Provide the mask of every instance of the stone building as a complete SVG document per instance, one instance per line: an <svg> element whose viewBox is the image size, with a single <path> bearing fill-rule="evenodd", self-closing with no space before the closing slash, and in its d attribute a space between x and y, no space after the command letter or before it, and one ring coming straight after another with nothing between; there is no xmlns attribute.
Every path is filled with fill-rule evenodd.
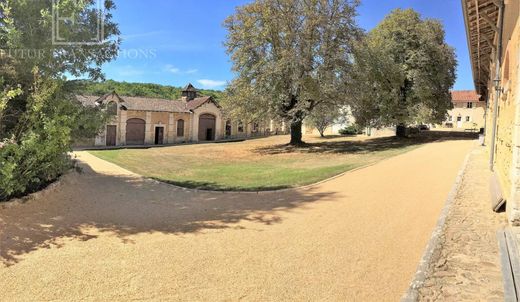
<svg viewBox="0 0 520 302"><path fill-rule="evenodd" d="M182 92L182 97L177 100L171 100L154 98L121 96L114 92L101 96L77 96L78 100L85 106L103 106L113 117L95 139L80 144L84 146L113 146L136 145L156 145L223 140L228 139L244 138L274 134L280 134L285 132L285 123L278 123L272 120L247 123L240 120L232 120L226 117L218 103L210 96L199 96L196 88L189 83Z"/></svg>
<svg viewBox="0 0 520 302"><path fill-rule="evenodd" d="M520 93L519 89L520 37L520 24L519 20L520 4L518 0L462 0L466 30L475 87L482 100L487 102L485 143L488 147L489 155L489 165L498 181L501 193L506 201L507 211L511 224L520 225Z"/></svg>
<svg viewBox="0 0 520 302"><path fill-rule="evenodd" d="M449 110L447 119L444 124L446 127L458 129L476 129L483 128L485 124L485 113L486 103L480 100L480 96L473 90L466 91L451 91L453 109Z"/></svg>

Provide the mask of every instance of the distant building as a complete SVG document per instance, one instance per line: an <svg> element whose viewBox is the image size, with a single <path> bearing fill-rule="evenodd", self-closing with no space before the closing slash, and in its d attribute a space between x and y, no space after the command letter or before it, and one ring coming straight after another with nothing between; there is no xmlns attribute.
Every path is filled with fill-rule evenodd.
<svg viewBox="0 0 520 302"><path fill-rule="evenodd" d="M485 112L486 104L484 101L480 101L480 97L474 90L466 90L462 91L451 91L452 99L453 109L449 110L447 119L444 124L445 127L460 129L478 129L484 127L485 121Z"/></svg>
<svg viewBox="0 0 520 302"><path fill-rule="evenodd" d="M341 117L332 124L325 129L324 135L340 135L340 130L355 124L355 119L352 114L350 107L347 106L341 109L340 108L341 113ZM308 120L304 120L302 127L302 133L306 135L320 135L319 131L314 127L310 124Z"/></svg>
<svg viewBox="0 0 520 302"><path fill-rule="evenodd" d="M182 90L182 97L177 100L172 100L153 98L120 96L114 92L101 96L77 96L78 100L85 106L104 106L113 117L100 133L93 140L80 142L79 145L88 146L158 145L191 142L211 141L227 139L244 138L274 134L281 134L285 132L285 124L276 122L272 120L246 123L240 120L232 120L226 116L216 101L210 96L199 96L196 88L189 84Z"/></svg>

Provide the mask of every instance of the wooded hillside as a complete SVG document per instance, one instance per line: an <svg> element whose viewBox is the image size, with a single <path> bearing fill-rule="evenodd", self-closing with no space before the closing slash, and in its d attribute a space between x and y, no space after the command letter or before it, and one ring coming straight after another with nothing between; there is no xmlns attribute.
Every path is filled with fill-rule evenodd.
<svg viewBox="0 0 520 302"><path fill-rule="evenodd" d="M107 80L102 82L98 82L83 80L74 81L78 86L78 93L89 95L98 95L100 96L113 91L120 95L129 96L137 96L158 98L171 99L177 99L181 97L182 87L171 86L149 83L138 83L120 82L112 80ZM199 91L200 95L211 96L218 100L224 92L215 90L207 90L201 89Z"/></svg>

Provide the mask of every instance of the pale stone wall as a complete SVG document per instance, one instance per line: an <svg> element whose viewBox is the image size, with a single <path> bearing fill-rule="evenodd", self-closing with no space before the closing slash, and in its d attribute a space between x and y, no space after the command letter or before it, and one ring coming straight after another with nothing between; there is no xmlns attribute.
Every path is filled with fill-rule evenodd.
<svg viewBox="0 0 520 302"><path fill-rule="evenodd" d="M520 168L519 153L520 141L518 137L520 133L520 79L519 74L520 52L520 22L517 22L510 41L506 50L506 58L503 65L508 64L508 68L503 68L503 84L504 90L501 107L499 111L497 138L497 167L504 180L506 192L509 192L511 204L507 206L509 211L511 220L518 224L520 223Z"/></svg>
<svg viewBox="0 0 520 302"><path fill-rule="evenodd" d="M141 119L145 121L145 145L153 145L155 142L155 133L156 127L164 127L163 144L170 144L192 142L198 142L198 132L199 116L203 114L213 114L216 118L215 140L226 139L225 132L225 127L227 118L224 118L220 108L212 103L206 103L196 109L192 112L177 113L133 110L120 110L118 105L117 114L107 125L116 125L116 145L126 145L126 124L128 119L137 118ZM245 138L273 134L278 128L278 135L284 131L285 127L284 122L269 121L271 120L258 122L257 132L253 131L253 124L249 123L243 122L243 131L238 133L238 120L232 120L232 131L231 138ZM97 136L89 143L82 142L81 146L93 145L98 146L106 146L106 125ZM184 120L184 136L177 137L177 124L180 119ZM112 101L119 101L116 97L110 96L107 102Z"/></svg>
<svg viewBox="0 0 520 302"><path fill-rule="evenodd" d="M484 127L485 121L485 102L473 102L473 108L467 108L467 103L454 103L454 108L448 111L448 118L445 123L451 123L455 129L456 128L467 129L477 127L475 128L480 128ZM457 117L461 117L461 121L459 124L457 121ZM465 121L467 117L469 117L469 121Z"/></svg>
<svg viewBox="0 0 520 302"><path fill-rule="evenodd" d="M520 82L519 72L520 54L519 50L520 44L520 24L517 19L515 26L511 26L505 30L504 34L509 35L510 32L510 37L503 37L506 42L502 63L502 67L501 84L503 91L498 101L497 122L495 146L495 150L487 150L490 152L495 152L494 165L494 170L499 179L504 196L507 200L507 210L510 221L515 225L520 225L520 158L519 154L520 140ZM491 147L492 125L496 96L493 81L488 82L489 92L489 99L487 119L486 140L486 144ZM490 70L494 70L494 63L490 65Z"/></svg>
<svg viewBox="0 0 520 302"><path fill-rule="evenodd" d="M180 143L187 142L190 140L191 134L191 127L193 115L189 113L174 113L173 116L174 118L172 138L173 137L172 143ZM177 124L180 119L184 120L184 136L179 137L178 135L177 137Z"/></svg>
<svg viewBox="0 0 520 302"><path fill-rule="evenodd" d="M125 137L121 138L121 123L123 122L122 115L125 111L119 109L119 105L120 103L118 99L112 95L106 99L104 103L107 104L111 102L115 102L118 104L117 109L117 115L112 118L104 127L100 132L94 139L94 146L106 146L106 129L108 125L112 125L116 126L116 145L124 143ZM126 122L126 118L124 121Z"/></svg>
<svg viewBox="0 0 520 302"><path fill-rule="evenodd" d="M208 102L197 108L193 112L193 116L191 122L191 140L197 143L198 139L198 135L199 119L200 115L206 114L210 114L216 116L215 127L216 127L215 132L215 140L219 140L219 139L223 138L222 119L222 114L220 109L215 104Z"/></svg>

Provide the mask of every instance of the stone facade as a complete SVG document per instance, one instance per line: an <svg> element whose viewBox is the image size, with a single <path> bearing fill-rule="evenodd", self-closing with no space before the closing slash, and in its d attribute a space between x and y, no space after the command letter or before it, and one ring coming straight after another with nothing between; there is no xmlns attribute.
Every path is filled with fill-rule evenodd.
<svg viewBox="0 0 520 302"><path fill-rule="evenodd" d="M507 211L509 215L510 221L516 225L520 225L520 164L518 155L520 146L518 136L520 132L520 111L518 113L520 100L519 85L519 63L520 25L518 19L511 32L510 40L505 48L504 57L502 61L501 74L501 86L502 90L498 100L496 100L496 90L492 88L492 93L490 93L488 115L487 123L492 126L495 106L495 102L498 102L496 114L497 125L496 129L495 150L489 150L490 153L494 151L494 170L500 181L504 195L507 200ZM487 131L486 142L488 146L492 146L491 141L492 138L491 131ZM490 87L495 87L490 80ZM490 68L495 68L493 63Z"/></svg>
<svg viewBox="0 0 520 302"><path fill-rule="evenodd" d="M519 70L520 58L520 22L519 17L520 5L517 0L503 0L503 23L498 17L500 13L501 1L480 0L480 2L474 2L463 0L463 9L465 18L475 83L477 89L487 102L485 143L488 148L490 159L489 165L499 180L504 197L507 201L506 205L509 220L514 225L520 225L520 84ZM480 4L479 8L486 6L488 16L494 16L489 20L480 22L473 22L480 10L475 7L475 3ZM497 57L501 57L500 74L495 74ZM493 30L488 32L489 22L497 22ZM502 35L501 42L498 38L500 31ZM497 56L497 50L502 49L501 53ZM496 119L496 127L494 128L494 119ZM478 41L487 41L479 44Z"/></svg>
<svg viewBox="0 0 520 302"><path fill-rule="evenodd" d="M197 97L196 89L189 84L183 93L183 97L178 100L168 100L162 99L120 96L115 93L111 93L101 97L93 96L77 96L78 100L87 106L102 106L108 110L112 108L113 117L95 139L81 142L78 146L117 146L134 145L135 143L127 143L127 138L130 134L132 142L138 141L145 145L186 143L209 139L204 136L204 131L209 130L212 135L209 140L217 140L253 137L285 133L285 123L272 120L246 123L242 121L226 117L219 105L210 97ZM201 125L201 116L210 117L210 124ZM139 125L132 125L132 130L127 129L130 120L137 121ZM211 125L211 117L215 121Z"/></svg>
<svg viewBox="0 0 520 302"><path fill-rule="evenodd" d="M483 128L485 124L485 102L480 102L468 102L472 104L457 102L459 103L453 103L453 109L448 111L448 117L444 125L450 125L450 128L459 129L464 129Z"/></svg>

